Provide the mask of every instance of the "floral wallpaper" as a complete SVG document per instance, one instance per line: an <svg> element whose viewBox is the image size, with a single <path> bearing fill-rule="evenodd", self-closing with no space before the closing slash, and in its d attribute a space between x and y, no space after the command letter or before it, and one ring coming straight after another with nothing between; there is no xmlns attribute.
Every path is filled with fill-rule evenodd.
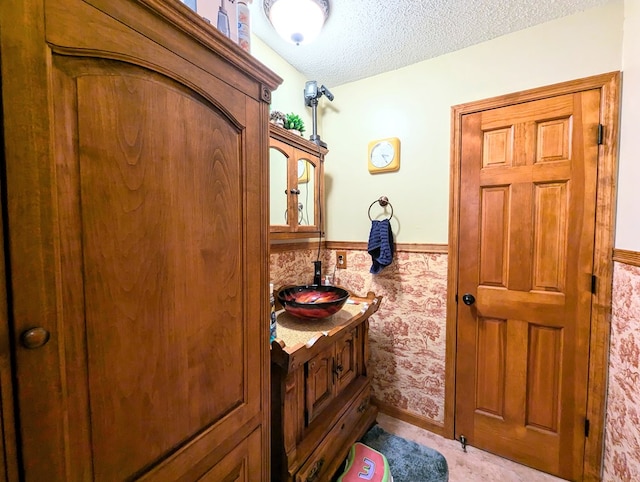
<svg viewBox="0 0 640 482"><path fill-rule="evenodd" d="M369 366L372 376L372 388L376 399L437 424L444 424L444 408L447 260L447 254L397 252L394 261L377 275L370 274L371 256L365 251L347 250L347 269L334 270L336 256L333 250L323 250L319 256L323 261L323 273L334 274L334 284L345 287L355 294L364 296L369 290L383 297L380 309L370 319L370 346L371 358ZM311 283L313 276L313 263L318 253L313 250L300 250L271 254L271 279L276 287L286 284L302 284Z"/></svg>
<svg viewBox="0 0 640 482"><path fill-rule="evenodd" d="M323 273L335 274L335 283L364 296L369 290L383 296L381 307L370 319L371 368L374 396L379 400L438 424L444 423L444 390L447 254L396 253L393 263L377 275L370 274L371 259L366 251L347 250L347 269L334 271L335 251L322 249ZM613 278L611 336L607 403L603 482L640 481L640 267L615 262ZM271 254L271 276L275 285L312 283L313 262L318 254L316 250L300 250Z"/></svg>
<svg viewBox="0 0 640 482"><path fill-rule="evenodd" d="M640 268L616 262L614 266L610 354L609 363L609 376L607 406L607 418L605 426L605 436L604 481L640 481Z"/></svg>

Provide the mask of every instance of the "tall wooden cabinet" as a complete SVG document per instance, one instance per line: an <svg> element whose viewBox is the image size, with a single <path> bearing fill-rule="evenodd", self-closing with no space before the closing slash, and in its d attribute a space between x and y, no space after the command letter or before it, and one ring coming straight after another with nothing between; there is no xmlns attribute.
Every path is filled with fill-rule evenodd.
<svg viewBox="0 0 640 482"><path fill-rule="evenodd" d="M5 471L7 480L46 481L191 480L269 480L269 346L266 314L268 310L268 102L280 79L220 34L178 0L3 0L0 4L3 160L2 175L4 258L7 282L1 291L0 373Z"/></svg>

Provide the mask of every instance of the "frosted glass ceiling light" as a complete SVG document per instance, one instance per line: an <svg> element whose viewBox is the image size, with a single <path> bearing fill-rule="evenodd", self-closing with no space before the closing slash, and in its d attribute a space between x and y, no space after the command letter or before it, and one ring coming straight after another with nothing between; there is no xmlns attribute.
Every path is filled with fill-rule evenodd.
<svg viewBox="0 0 640 482"><path fill-rule="evenodd" d="M321 30L328 16L329 10L329 4L328 0L264 0L263 4L265 13L270 22L281 37L288 41L297 45L309 43L317 37Z"/></svg>

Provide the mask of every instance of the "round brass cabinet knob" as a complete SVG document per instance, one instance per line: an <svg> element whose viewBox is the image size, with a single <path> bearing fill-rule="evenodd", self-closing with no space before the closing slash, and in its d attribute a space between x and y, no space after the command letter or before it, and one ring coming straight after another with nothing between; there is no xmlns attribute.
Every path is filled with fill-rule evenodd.
<svg viewBox="0 0 640 482"><path fill-rule="evenodd" d="M26 348L30 349L34 349L39 348L43 346L49 341L50 337L50 333L45 329L41 327L37 327L27 330L21 334L21 339L22 345Z"/></svg>

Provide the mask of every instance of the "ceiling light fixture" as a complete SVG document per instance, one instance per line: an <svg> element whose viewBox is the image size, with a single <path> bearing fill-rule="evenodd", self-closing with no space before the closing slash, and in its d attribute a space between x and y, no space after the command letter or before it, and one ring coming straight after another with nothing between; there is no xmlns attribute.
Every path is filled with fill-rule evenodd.
<svg viewBox="0 0 640 482"><path fill-rule="evenodd" d="M278 34L286 40L297 45L310 43L317 37L328 17L329 11L329 0L264 0L263 3L265 14Z"/></svg>

